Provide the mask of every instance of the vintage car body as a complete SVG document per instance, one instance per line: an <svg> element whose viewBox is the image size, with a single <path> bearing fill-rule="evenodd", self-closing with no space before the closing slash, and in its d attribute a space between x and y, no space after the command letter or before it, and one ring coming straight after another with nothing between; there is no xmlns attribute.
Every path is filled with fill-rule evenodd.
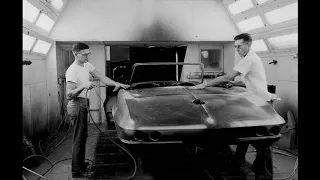
<svg viewBox="0 0 320 180"><path fill-rule="evenodd" d="M209 136L213 136L231 144L236 144L242 142L248 142L262 140L277 141L280 137L280 128L285 122L283 118L279 115L270 104L246 89L242 87L233 87L229 88L221 87L209 87L202 89L194 89L192 88L196 83L174 81L156 81L156 82L131 83L132 87L126 90L122 89L118 92L117 102L113 109L113 116L118 135L122 142L131 144L160 143L177 143L191 140L204 139ZM157 63L161 65L165 63Z"/></svg>

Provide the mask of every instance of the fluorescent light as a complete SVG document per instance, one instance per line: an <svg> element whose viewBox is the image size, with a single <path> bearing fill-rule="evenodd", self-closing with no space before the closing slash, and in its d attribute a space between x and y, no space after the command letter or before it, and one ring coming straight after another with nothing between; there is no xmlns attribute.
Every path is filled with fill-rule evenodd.
<svg viewBox="0 0 320 180"><path fill-rule="evenodd" d="M61 0L51 0L51 5L58 10L62 10L61 9L63 6L63 1Z"/></svg>
<svg viewBox="0 0 320 180"><path fill-rule="evenodd" d="M23 50L30 51L31 47L32 47L36 39L36 38L33 37L25 34L23 32Z"/></svg>
<svg viewBox="0 0 320 180"><path fill-rule="evenodd" d="M264 41L265 40L259 39L261 40L256 40L252 42L251 49L258 52L259 51L268 51L268 49Z"/></svg>
<svg viewBox="0 0 320 180"><path fill-rule="evenodd" d="M298 6L297 2L286 6L273 10L266 13L265 12L265 16L267 20L270 24L275 24L286 21L297 18L298 16Z"/></svg>
<svg viewBox="0 0 320 180"><path fill-rule="evenodd" d="M51 46L51 44L47 42L40 40L38 40L35 46L32 51L35 52L44 54L48 54L47 53L49 50Z"/></svg>
<svg viewBox="0 0 320 180"><path fill-rule="evenodd" d="M297 33L293 33L293 34L286 35L270 38L268 38L268 40L271 46L275 47L273 48L280 48L278 49L287 48L297 47L298 43L298 35Z"/></svg>
<svg viewBox="0 0 320 180"><path fill-rule="evenodd" d="M262 4L270 0L256 0L258 4Z"/></svg>
<svg viewBox="0 0 320 180"><path fill-rule="evenodd" d="M36 24L36 25L49 32L53 26L54 25L54 21L46 15L43 13L41 13L41 14Z"/></svg>
<svg viewBox="0 0 320 180"><path fill-rule="evenodd" d="M41 10L39 10L27 1L25 0L23 0L23 18L33 23L34 23L40 11Z"/></svg>
<svg viewBox="0 0 320 180"><path fill-rule="evenodd" d="M246 10L254 7L252 1L250 0L240 0L238 1L237 1L229 5L228 7L230 11L233 15L237 14Z"/></svg>
<svg viewBox="0 0 320 180"><path fill-rule="evenodd" d="M264 27L264 22L263 24L262 20L260 16L254 16L254 17L238 22L238 26L241 31L244 32L259 28Z"/></svg>

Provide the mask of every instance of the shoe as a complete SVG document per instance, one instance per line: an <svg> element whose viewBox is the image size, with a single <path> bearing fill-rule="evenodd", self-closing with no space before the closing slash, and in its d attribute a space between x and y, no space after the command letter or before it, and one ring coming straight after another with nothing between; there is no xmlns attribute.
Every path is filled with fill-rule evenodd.
<svg viewBox="0 0 320 180"><path fill-rule="evenodd" d="M89 177L93 176L94 172L90 172L84 171L85 172L77 173L72 173L72 177L75 178Z"/></svg>
<svg viewBox="0 0 320 180"><path fill-rule="evenodd" d="M84 167L82 171L86 171L89 170L90 164L89 162L85 162L84 165Z"/></svg>
<svg viewBox="0 0 320 180"><path fill-rule="evenodd" d="M87 177L91 177L94 173L95 172L89 172L90 163L89 162L85 162L84 165L84 166L81 173L72 173L72 177L75 178Z"/></svg>

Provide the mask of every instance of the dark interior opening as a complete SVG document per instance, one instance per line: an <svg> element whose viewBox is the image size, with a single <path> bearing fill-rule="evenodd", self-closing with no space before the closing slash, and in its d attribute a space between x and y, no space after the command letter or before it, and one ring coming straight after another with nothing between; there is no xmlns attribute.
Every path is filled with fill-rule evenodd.
<svg viewBox="0 0 320 180"><path fill-rule="evenodd" d="M151 46L145 47L123 46L110 46L110 61L107 62L106 75L116 81L127 84L129 81L133 64L138 63L161 62L176 62L176 54L179 62L184 62L185 54L188 46L174 47L161 47ZM160 75L154 78L160 80L162 76L170 76L171 72L175 76L175 67L171 67L169 68L165 68L165 70L162 68L143 68L143 72L140 72L141 75L146 76L152 71L152 75L156 74ZM113 96L117 94L117 92L112 92L113 87L109 87L107 91L107 96ZM178 66L178 75L180 80L182 70L182 66Z"/></svg>

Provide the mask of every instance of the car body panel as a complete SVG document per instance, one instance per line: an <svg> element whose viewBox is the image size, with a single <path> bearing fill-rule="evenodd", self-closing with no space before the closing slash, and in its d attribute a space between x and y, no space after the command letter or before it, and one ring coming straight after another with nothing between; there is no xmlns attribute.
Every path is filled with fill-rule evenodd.
<svg viewBox="0 0 320 180"><path fill-rule="evenodd" d="M117 102L113 109L113 116L119 137L123 142L135 144L140 143L166 143L179 142L191 139L206 139L206 137L215 135L219 137L227 139L231 142L240 141L275 140L281 136L277 130L272 133L275 128L285 123L284 119L279 115L270 104L243 87L233 87L229 88L219 87L208 87L201 89L194 89L192 84L187 86L170 84L173 86L165 84L160 85L167 82L146 82L150 83L150 87L145 87L145 83L141 88L139 82L135 88L126 90L122 89L118 92Z"/></svg>
<svg viewBox="0 0 320 180"><path fill-rule="evenodd" d="M168 88L166 87L152 88L129 91L122 90L118 93L121 97L123 93L126 93L125 104L122 106L126 106L128 115L119 116L115 116L117 125L121 126L121 121L128 121L125 117L130 116L131 120L134 121L134 125L124 126L121 128L132 129L151 129L160 128L165 129L165 127L171 128L173 126L179 127L180 126L200 127L204 129L209 128L214 128L212 129L250 126L271 125L277 125L285 122L268 103L241 87L235 87L230 89L220 90L223 88L211 87L201 91L197 90L188 90L188 87L177 86ZM196 104L192 102L196 99L205 100L205 104Z"/></svg>

